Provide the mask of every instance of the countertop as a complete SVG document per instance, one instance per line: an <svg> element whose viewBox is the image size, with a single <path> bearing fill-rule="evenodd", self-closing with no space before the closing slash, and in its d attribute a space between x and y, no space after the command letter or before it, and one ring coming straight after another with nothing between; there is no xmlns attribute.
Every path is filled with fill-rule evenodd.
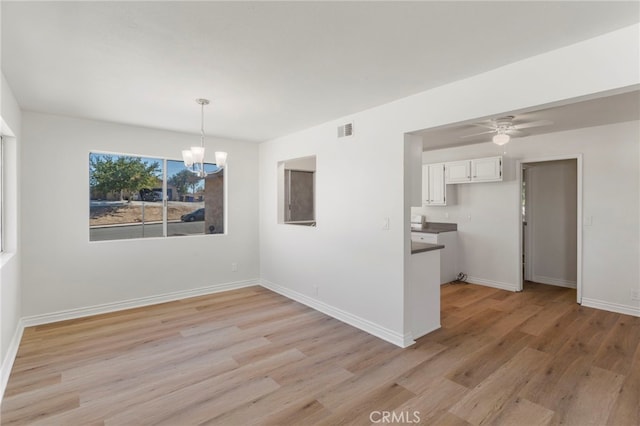
<svg viewBox="0 0 640 426"><path fill-rule="evenodd" d="M411 232L417 232L437 234L439 233L457 231L457 224L453 223L446 223L430 222L426 222L422 228L417 228L411 227Z"/></svg>
<svg viewBox="0 0 640 426"><path fill-rule="evenodd" d="M438 244L424 243L412 241L411 244L411 253L412 255L418 253L443 249L445 246L441 244Z"/></svg>

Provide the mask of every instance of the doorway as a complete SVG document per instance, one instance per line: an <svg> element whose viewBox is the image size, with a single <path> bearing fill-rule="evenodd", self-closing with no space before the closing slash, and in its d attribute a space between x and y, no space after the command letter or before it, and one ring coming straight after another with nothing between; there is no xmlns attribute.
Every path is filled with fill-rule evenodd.
<svg viewBox="0 0 640 426"><path fill-rule="evenodd" d="M526 159L518 161L517 170L520 195L518 202L519 216L519 258L518 271L519 281L518 290L522 291L526 282L530 281L538 283L563 287L576 288L577 303L581 303L582 289L582 155Z"/></svg>

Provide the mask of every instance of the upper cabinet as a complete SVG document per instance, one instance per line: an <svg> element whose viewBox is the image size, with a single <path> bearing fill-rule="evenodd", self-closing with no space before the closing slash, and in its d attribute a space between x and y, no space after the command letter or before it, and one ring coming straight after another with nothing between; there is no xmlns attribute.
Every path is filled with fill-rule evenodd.
<svg viewBox="0 0 640 426"><path fill-rule="evenodd" d="M475 182L502 181L502 156L494 157L471 160L471 169L472 173L470 181Z"/></svg>
<svg viewBox="0 0 640 426"><path fill-rule="evenodd" d="M462 183L466 183L471 181L471 160L464 160L462 161L451 162L445 163L445 182L448 184Z"/></svg>
<svg viewBox="0 0 640 426"><path fill-rule="evenodd" d="M445 163L445 184L453 184L475 182L489 182L502 181L502 156L494 157L457 161Z"/></svg>
<svg viewBox="0 0 640 426"><path fill-rule="evenodd" d="M436 206L442 206L446 205L445 174L445 163L437 163L435 164L426 164L422 166L422 201L423 205Z"/></svg>

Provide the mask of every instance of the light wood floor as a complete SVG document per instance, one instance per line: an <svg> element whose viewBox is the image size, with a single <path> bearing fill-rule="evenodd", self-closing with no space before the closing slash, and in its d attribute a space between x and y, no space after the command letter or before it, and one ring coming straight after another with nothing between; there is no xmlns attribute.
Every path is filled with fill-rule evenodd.
<svg viewBox="0 0 640 426"><path fill-rule="evenodd" d="M383 411L393 411L396 419L438 425L537 425L554 424L631 426L640 424L640 318L580 307L575 302L575 291L530 283L521 294L472 285L450 284L442 287L442 329L421 338L415 346L403 350L267 290L257 287L26 329L2 405L2 424L80 425L205 424L234 425L263 424L288 425L368 424L382 420Z"/></svg>

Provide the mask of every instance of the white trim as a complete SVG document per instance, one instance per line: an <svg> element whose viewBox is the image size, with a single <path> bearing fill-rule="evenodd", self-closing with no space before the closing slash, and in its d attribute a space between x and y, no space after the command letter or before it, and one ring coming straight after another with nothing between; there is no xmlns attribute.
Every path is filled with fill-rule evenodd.
<svg viewBox="0 0 640 426"><path fill-rule="evenodd" d="M526 227L522 226L523 238L526 245L524 249L526 251L522 254L522 258L525 262L524 279L529 281L533 275L533 266L535 263L535 251L533 248L533 243L531 235L534 235L535 230L533 221L530 220L533 214L534 206L529 203L526 207L526 218L520 218L525 219L527 223ZM525 188L530 189L530 175L528 174L524 177L526 184ZM522 184L518 190L522 191ZM524 168L520 169L524 171Z"/></svg>
<svg viewBox="0 0 640 426"><path fill-rule="evenodd" d="M17 325L14 334L0 368L0 404L2 401L14 362L16 358L19 346L24 330L24 324L21 318Z"/></svg>
<svg viewBox="0 0 640 426"><path fill-rule="evenodd" d="M571 288L575 289L577 285L575 281L567 280L558 278L536 275L534 275L531 281L538 283L557 286Z"/></svg>
<svg viewBox="0 0 640 426"><path fill-rule="evenodd" d="M260 284L266 288L328 315L343 322L389 342L395 345L403 348L415 343L410 333L406 334L401 334L360 317L295 291L268 281L263 279Z"/></svg>
<svg viewBox="0 0 640 426"><path fill-rule="evenodd" d="M518 217L521 218L522 180L522 165L526 163L537 162L543 162L575 159L577 170L577 221L577 266L576 277L577 303L582 304L582 284L583 280L582 276L583 264L583 154L570 154L566 155L562 155L543 157L518 159L516 162L516 178L519 187L517 204L518 212ZM523 291L522 263L522 224L520 219L518 222L518 239L517 243L518 251L518 261L516 262L517 272L517 280L516 291Z"/></svg>
<svg viewBox="0 0 640 426"><path fill-rule="evenodd" d="M405 344L404 348L410 346L415 343L415 340L420 338L428 334L441 328L441 323L438 323L437 325L423 332L418 336L413 336L413 332L409 332L405 334Z"/></svg>
<svg viewBox="0 0 640 426"><path fill-rule="evenodd" d="M482 278L470 276L466 278L469 284L477 284L509 291L515 292L519 291L516 284L501 282Z"/></svg>
<svg viewBox="0 0 640 426"><path fill-rule="evenodd" d="M411 332L406 332L403 339L403 343L402 347L405 348L415 344L415 340Z"/></svg>
<svg viewBox="0 0 640 426"><path fill-rule="evenodd" d="M21 318L25 327L32 326L73 319L95 315L114 312L122 310L141 307L199 296L205 295L252 286L259 285L258 279L219 284L188 290L174 292L153 296L132 299L124 301L102 304L83 308L79 308L38 315Z"/></svg>
<svg viewBox="0 0 640 426"><path fill-rule="evenodd" d="M10 137L15 137L15 135L10 128L3 118L0 115L0 135Z"/></svg>
<svg viewBox="0 0 640 426"><path fill-rule="evenodd" d="M614 312L633 316L640 317L640 306L632 306L613 303L595 299L582 298L582 306Z"/></svg>
<svg viewBox="0 0 640 426"><path fill-rule="evenodd" d="M15 252L10 252L6 251L4 252L0 252L0 269L12 259L16 254ZM5 229L7 228L2 228Z"/></svg>

